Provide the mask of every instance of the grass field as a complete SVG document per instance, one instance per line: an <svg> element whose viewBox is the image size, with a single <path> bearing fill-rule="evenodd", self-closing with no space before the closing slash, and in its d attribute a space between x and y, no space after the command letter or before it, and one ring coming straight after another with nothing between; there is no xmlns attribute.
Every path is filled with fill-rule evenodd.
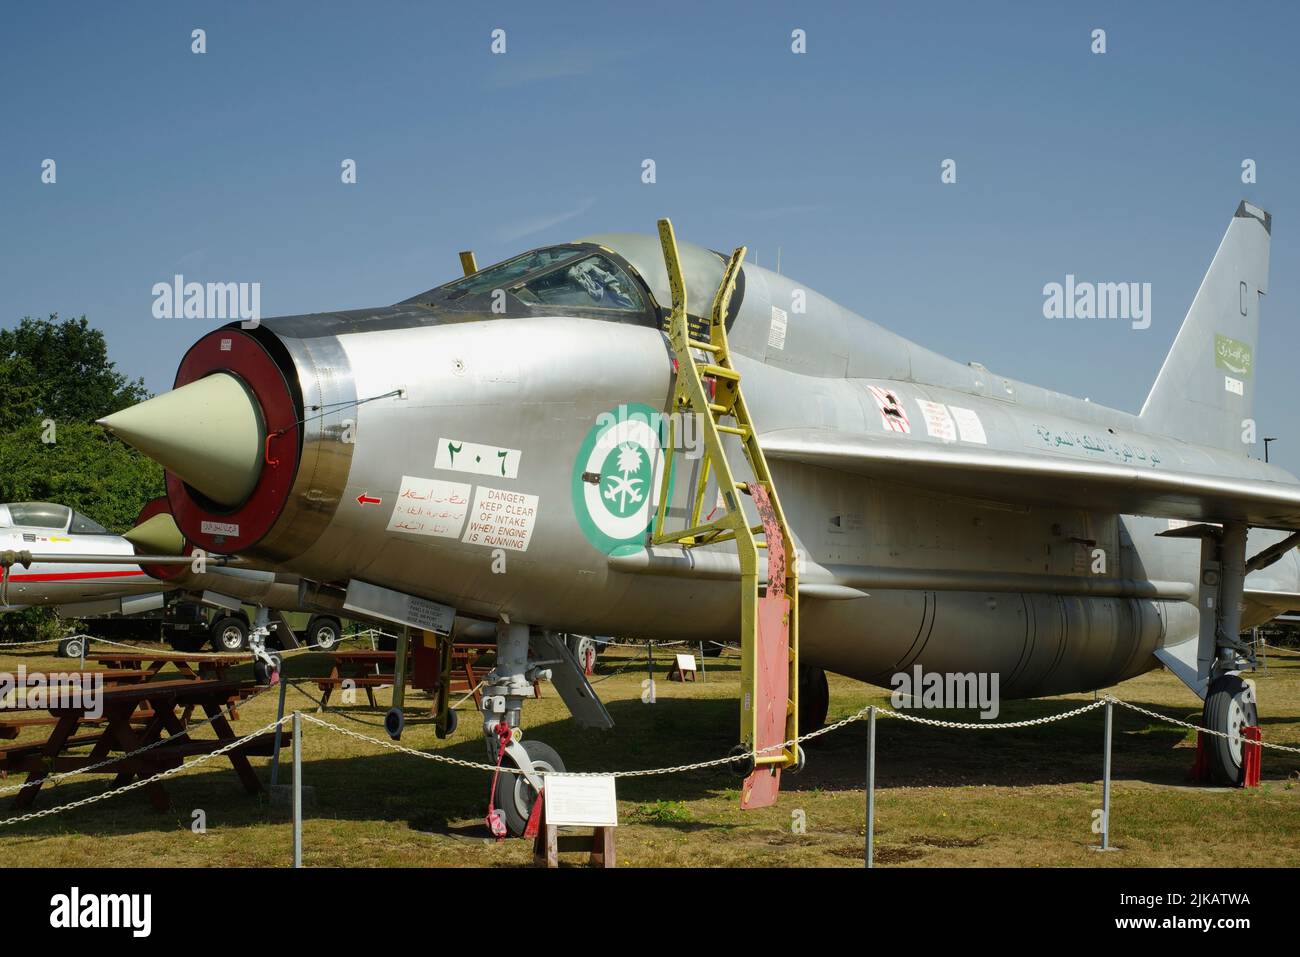
<svg viewBox="0 0 1300 957"><path fill-rule="evenodd" d="M1193 733L1116 708L1111 855L1094 853L1093 810L1101 807L1102 709L1055 724L1020 730L965 732L882 719L879 723L876 863L903 866L1300 866L1300 755L1265 751L1260 789L1230 790L1188 786L1185 779L1194 755ZM617 844L619 866L862 866L867 725L860 721L823 737L809 749L805 772L786 776L778 806L746 813L738 809L738 780L724 769L620 780ZM385 750L306 723L303 780L316 790L303 830L307 866L526 866L531 848L524 842L485 840L487 775ZM7 866L264 866L290 863L291 829L288 809L243 791L224 757L167 780L174 809L159 814L138 791L30 822L11 824L12 795L0 798L0 864ZM552 744L573 770L611 770L670 766L724 756L736 740L739 661L734 656L707 660L707 681L684 684L665 681L663 655L657 663L657 703L640 702L645 666L620 649L602 659L595 685L618 725L610 732L583 731L574 725L552 687L525 707L525 735ZM1271 654L1267 672L1256 675L1265 740L1300 747L1300 655ZM475 761L485 757L476 714L465 709L456 735L436 741L424 697L408 695L406 745ZM1117 697L1183 720L1199 721L1198 701L1167 672L1157 671L1112 688ZM880 689L831 676L831 720L888 698ZM108 777L94 776L43 789L34 809L52 808L109 788ZM1090 694L1004 704L999 722L1059 713L1093 698ZM355 706L330 710L325 720L382 739L382 713ZM234 728L243 735L275 720L273 692L245 705ZM69 669L67 660L0 650L0 670ZM325 673L323 655L291 657L285 667L290 679ZM287 707L314 712L315 705L291 687ZM190 827L198 808L207 816L205 834ZM928 716L970 720L969 713L926 712ZM269 780L269 760L253 759L264 782ZM803 834L791 827L796 815L805 821Z"/></svg>

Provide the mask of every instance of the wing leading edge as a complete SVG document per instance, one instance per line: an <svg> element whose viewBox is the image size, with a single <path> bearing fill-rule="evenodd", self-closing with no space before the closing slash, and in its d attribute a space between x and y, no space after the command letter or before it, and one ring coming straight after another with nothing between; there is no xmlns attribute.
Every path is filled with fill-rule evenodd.
<svg viewBox="0 0 1300 957"><path fill-rule="evenodd" d="M1072 507L1203 522L1241 522L1253 527L1293 531L1300 530L1300 485L1075 460L1060 456L1011 453L963 446L885 443L867 434L808 429L770 431L760 438L767 457L870 476L877 479L946 494L979 498L1001 503Z"/></svg>

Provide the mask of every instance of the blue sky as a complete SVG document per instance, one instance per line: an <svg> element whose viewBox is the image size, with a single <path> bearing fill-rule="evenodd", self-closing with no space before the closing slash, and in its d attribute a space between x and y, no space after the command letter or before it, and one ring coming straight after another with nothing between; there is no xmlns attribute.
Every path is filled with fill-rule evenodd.
<svg viewBox="0 0 1300 957"><path fill-rule="evenodd" d="M1270 295L1264 300L1256 411L1262 434L1281 436L1272 458L1300 473L1300 429L1296 429L1300 231L1298 6L1290 3L941 4L721 3L201 3L173 2L6 4L0 11L0 325L34 314L86 315L106 332L118 367L159 391L169 387L179 356L213 321L152 319L152 285L181 272L191 281L260 281L264 316L387 304L458 275L457 250L475 248L482 264L528 247L609 230L652 231L656 217L670 215L681 237L724 250L745 242L767 266L782 248L782 272L934 350L1022 379L1137 412L1240 198L1274 213ZM1042 287L1070 273L1082 279L1152 283L1153 324L1141 332L1124 322L1044 320ZM207 54L190 53L192 29L207 30ZM42 159L57 160L57 184L40 183ZM1242 159L1257 161L1258 185L1241 183ZM807 54L790 53L792 29L807 31ZM341 184L340 162L355 159L359 182ZM957 160L957 184L939 182L944 158ZM1107 30L1107 53L1090 52L1092 29ZM506 30L507 53L490 53L492 29ZM657 161L657 183L641 183L642 159Z"/></svg>

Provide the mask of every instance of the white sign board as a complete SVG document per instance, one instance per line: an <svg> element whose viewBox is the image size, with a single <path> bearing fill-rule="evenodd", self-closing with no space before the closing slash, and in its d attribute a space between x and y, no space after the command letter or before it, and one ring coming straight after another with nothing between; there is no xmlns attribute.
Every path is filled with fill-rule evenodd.
<svg viewBox="0 0 1300 957"><path fill-rule="evenodd" d="M539 496L479 485L466 525L462 542L521 551L527 550L536 521Z"/></svg>
<svg viewBox="0 0 1300 957"><path fill-rule="evenodd" d="M548 825L589 827L617 825L617 807L614 777L548 773L545 777L544 795L546 821Z"/></svg>
<svg viewBox="0 0 1300 957"><path fill-rule="evenodd" d="M455 617L455 610L449 606L354 579L349 582L343 608L370 617L374 617L444 635L450 635Z"/></svg>
<svg viewBox="0 0 1300 957"><path fill-rule="evenodd" d="M427 536L458 538L468 510L472 485L404 475L394 508L387 526L387 530Z"/></svg>
<svg viewBox="0 0 1300 957"><path fill-rule="evenodd" d="M692 654L676 654L676 662L679 672L693 672L697 671L695 656Z"/></svg>

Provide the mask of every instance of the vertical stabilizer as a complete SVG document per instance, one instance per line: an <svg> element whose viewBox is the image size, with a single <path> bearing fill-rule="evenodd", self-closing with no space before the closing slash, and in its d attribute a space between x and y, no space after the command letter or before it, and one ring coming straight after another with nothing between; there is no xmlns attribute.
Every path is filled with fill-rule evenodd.
<svg viewBox="0 0 1300 957"><path fill-rule="evenodd" d="M1235 213L1143 407L1140 418L1147 429L1194 443L1249 454L1255 440L1253 414L1260 305L1267 288L1271 214L1243 200Z"/></svg>

